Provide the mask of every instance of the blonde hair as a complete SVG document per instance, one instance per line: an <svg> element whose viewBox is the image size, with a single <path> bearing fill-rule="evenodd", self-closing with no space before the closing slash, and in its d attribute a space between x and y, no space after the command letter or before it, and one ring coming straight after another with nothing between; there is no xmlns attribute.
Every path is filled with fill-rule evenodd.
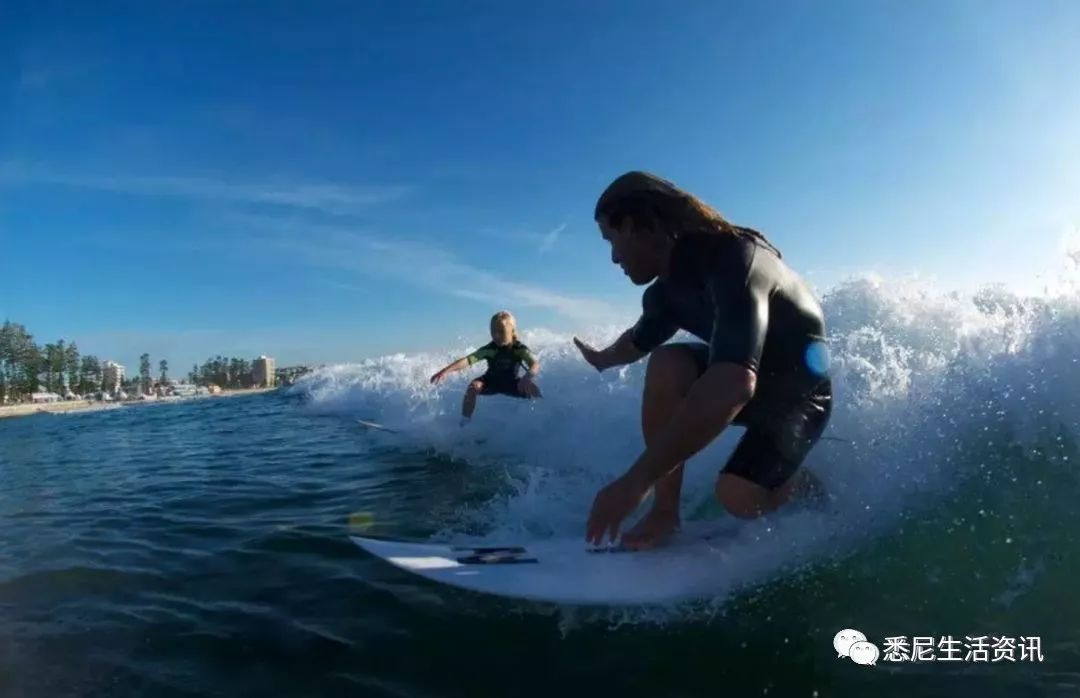
<svg viewBox="0 0 1080 698"><path fill-rule="evenodd" d="M496 327L504 323L510 327L511 343L518 341L516 326L516 321L513 315L508 311L503 310L496 313L492 316L490 323L491 332L494 333Z"/></svg>
<svg viewBox="0 0 1080 698"><path fill-rule="evenodd" d="M624 219L630 219L636 227L645 227L674 239L686 234L723 234L754 237L769 247L779 256L779 251L758 231L730 223L717 211L692 194L678 187L671 182L648 172L630 171L615 179L599 197L594 212L594 220L600 222L602 218L610 225L618 227Z"/></svg>

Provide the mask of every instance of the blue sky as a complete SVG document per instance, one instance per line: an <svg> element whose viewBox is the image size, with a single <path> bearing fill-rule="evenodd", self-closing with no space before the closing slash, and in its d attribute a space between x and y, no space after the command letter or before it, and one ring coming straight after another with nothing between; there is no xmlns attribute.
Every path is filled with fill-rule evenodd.
<svg viewBox="0 0 1080 698"><path fill-rule="evenodd" d="M996 281L1030 289L1057 262L1060 237L1080 220L1080 2L682 2L662 11L656 2L365 2L240 2L188 0L169 3L26 3L0 23L0 96L0 315L26 324L41 342L67 337L88 351L134 366L144 350L182 370L212 354L275 355L281 363L334 361L486 341L486 320L495 309L510 308L525 326L575 330L633 320L641 293L614 267L590 217L596 196L625 169L651 169L700 195L734 221L764 230L821 292L852 274L921 275L953 289Z"/></svg>

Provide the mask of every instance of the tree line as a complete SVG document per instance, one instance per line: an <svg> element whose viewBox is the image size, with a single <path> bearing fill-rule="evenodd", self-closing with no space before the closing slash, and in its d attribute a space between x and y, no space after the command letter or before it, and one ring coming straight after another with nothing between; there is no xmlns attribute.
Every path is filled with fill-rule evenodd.
<svg viewBox="0 0 1080 698"><path fill-rule="evenodd" d="M227 358L219 355L208 359L200 366L196 364L188 375L190 382L203 386L213 384L225 389L240 389L253 387L254 382L253 373L253 362L238 358Z"/></svg>
<svg viewBox="0 0 1080 698"><path fill-rule="evenodd" d="M0 329L0 401L18 400L43 388L54 393L63 386L69 386L71 390L90 389L102 382L102 364L94 356L81 357L77 345L64 340L39 346L23 325L6 321Z"/></svg>
<svg viewBox="0 0 1080 698"><path fill-rule="evenodd" d="M76 343L61 339L54 343L38 344L25 326L8 320L0 328L0 402L20 401L37 392L42 391L64 395L69 392L82 395L111 391L115 386L106 384L106 362L93 355L81 355ZM149 392L155 382L151 376L149 354L142 354L139 376L125 378L119 386L121 390ZM162 382L168 382L168 362L162 359L158 365L159 372L158 379Z"/></svg>
<svg viewBox="0 0 1080 698"><path fill-rule="evenodd" d="M114 386L106 385L105 362L92 355L81 356L76 343L61 339L54 343L38 345L24 325L5 321L0 330L0 403L20 401L41 390L63 395L69 391L81 395L112 391ZM214 384L226 389L249 388L253 386L252 363L243 359L218 356L209 359L200 366L196 365L188 376L191 383L204 386ZM140 356L139 369L137 375L125 377L120 387L122 391L149 393L156 382L168 383L168 360L159 360L157 367L157 376L153 375L150 355L145 353Z"/></svg>

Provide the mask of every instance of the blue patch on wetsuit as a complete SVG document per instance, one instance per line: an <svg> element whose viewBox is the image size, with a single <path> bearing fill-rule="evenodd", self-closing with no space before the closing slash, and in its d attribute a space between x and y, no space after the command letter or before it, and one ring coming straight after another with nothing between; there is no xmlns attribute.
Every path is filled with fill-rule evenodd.
<svg viewBox="0 0 1080 698"><path fill-rule="evenodd" d="M827 345L821 341L814 341L809 344L806 349L804 355L804 360L808 369L816 375L823 377L829 375L830 359Z"/></svg>

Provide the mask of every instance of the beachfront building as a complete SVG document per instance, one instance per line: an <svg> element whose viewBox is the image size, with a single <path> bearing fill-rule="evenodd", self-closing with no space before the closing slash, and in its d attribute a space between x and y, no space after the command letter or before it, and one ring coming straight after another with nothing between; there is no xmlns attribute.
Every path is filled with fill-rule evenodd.
<svg viewBox="0 0 1080 698"><path fill-rule="evenodd" d="M275 363L274 359L266 356L261 356L253 362L252 378L253 380L253 387L263 387L270 388L274 387L275 381Z"/></svg>
<svg viewBox="0 0 1080 698"><path fill-rule="evenodd" d="M103 367L104 391L107 393L115 394L121 391L125 370L124 366L112 361L106 361Z"/></svg>
<svg viewBox="0 0 1080 698"><path fill-rule="evenodd" d="M31 394L31 401L34 403L51 403L60 401L62 397L58 394L53 392L42 391L40 392L35 392Z"/></svg>

